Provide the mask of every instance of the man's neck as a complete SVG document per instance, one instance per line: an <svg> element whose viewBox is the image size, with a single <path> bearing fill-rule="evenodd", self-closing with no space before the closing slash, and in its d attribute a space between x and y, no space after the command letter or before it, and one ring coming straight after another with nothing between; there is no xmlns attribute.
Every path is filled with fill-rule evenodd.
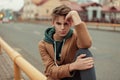
<svg viewBox="0 0 120 80"><path fill-rule="evenodd" d="M63 37L61 37L56 34L54 34L53 37L54 40L57 41L62 41L63 39Z"/></svg>

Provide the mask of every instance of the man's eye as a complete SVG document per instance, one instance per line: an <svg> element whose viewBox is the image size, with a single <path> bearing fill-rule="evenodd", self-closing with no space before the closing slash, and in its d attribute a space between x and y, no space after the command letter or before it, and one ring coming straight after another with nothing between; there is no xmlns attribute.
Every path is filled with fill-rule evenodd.
<svg viewBox="0 0 120 80"><path fill-rule="evenodd" d="M68 25L68 23L64 23L64 25Z"/></svg>
<svg viewBox="0 0 120 80"><path fill-rule="evenodd" d="M61 23L57 22L56 23L57 25L61 25Z"/></svg>

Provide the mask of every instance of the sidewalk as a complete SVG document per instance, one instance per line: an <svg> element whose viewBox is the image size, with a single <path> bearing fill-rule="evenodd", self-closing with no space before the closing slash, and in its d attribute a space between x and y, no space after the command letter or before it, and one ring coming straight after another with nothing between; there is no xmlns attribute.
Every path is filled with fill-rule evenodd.
<svg viewBox="0 0 120 80"><path fill-rule="evenodd" d="M13 64L9 57L8 58L7 54L3 53L1 54L0 55L0 80L13 80L14 79L13 76L14 76L13 69Z"/></svg>
<svg viewBox="0 0 120 80"><path fill-rule="evenodd" d="M111 24L107 23L109 24L105 23L87 23L87 27L91 29L103 30L114 31L118 31L119 33L120 29L120 24Z"/></svg>
<svg viewBox="0 0 120 80"><path fill-rule="evenodd" d="M12 61L8 55L4 52L2 50L2 54L0 54L0 80L14 80L14 70L13 66L14 66ZM22 79L25 80L29 80L27 76L22 72L22 77L23 75Z"/></svg>

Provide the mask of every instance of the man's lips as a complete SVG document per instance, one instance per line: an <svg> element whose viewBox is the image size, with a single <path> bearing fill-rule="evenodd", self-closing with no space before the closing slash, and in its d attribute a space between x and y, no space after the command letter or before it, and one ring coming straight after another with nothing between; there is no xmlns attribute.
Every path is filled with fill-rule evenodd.
<svg viewBox="0 0 120 80"><path fill-rule="evenodd" d="M61 34L65 34L66 32L67 31L62 31Z"/></svg>

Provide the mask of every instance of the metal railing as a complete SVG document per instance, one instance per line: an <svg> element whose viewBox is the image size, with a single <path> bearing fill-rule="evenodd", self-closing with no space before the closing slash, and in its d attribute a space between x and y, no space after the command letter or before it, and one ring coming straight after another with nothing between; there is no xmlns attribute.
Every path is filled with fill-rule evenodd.
<svg viewBox="0 0 120 80"><path fill-rule="evenodd" d="M19 70L21 70L25 73L26 73L27 76L32 80L46 80L47 78L40 72L28 62L17 52L10 47L0 36L0 52L1 54L1 49L3 49L9 56L12 60L14 64L14 80L21 80L21 71Z"/></svg>

